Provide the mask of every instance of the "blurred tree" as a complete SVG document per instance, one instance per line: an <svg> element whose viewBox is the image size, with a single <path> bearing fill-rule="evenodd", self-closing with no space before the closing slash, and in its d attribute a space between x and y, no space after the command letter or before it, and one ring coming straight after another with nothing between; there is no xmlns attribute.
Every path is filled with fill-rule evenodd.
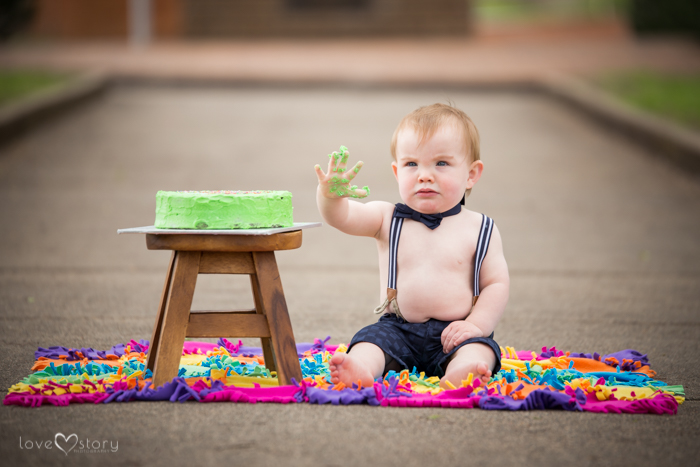
<svg viewBox="0 0 700 467"><path fill-rule="evenodd" d="M696 0L632 0L630 4L630 16L632 27L638 34L659 33L689 33L700 39L700 1Z"/></svg>
<svg viewBox="0 0 700 467"><path fill-rule="evenodd" d="M34 13L34 4L33 0L0 0L0 41L6 41L23 28L28 25L32 18Z"/></svg>

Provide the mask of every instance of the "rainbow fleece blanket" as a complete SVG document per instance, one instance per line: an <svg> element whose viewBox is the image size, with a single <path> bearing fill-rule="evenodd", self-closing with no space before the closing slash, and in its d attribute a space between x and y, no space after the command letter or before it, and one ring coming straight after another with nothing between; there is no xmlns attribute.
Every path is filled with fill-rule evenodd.
<svg viewBox="0 0 700 467"><path fill-rule="evenodd" d="M279 386L276 375L265 367L261 348L243 346L241 340L236 344L222 338L216 343L187 341L184 346L178 376L161 387L151 388L151 372L144 367L149 344L144 340L115 345L110 350L80 349L61 347L38 348L31 374L9 389L3 404L36 407L46 404L62 406L74 403L110 403L134 401L277 403L348 404L367 404L377 406L416 407L478 408L488 410L529 410L548 409L616 413L676 414L679 404L684 401L683 387L669 385L654 378L647 356L634 350L625 350L607 355L569 352L543 347L541 352L517 351L510 347L502 348L502 369L485 385L470 377L458 387L440 389L438 378L407 370L398 373L391 371L383 378L378 378L371 387L335 385L330 382L328 363L335 352L346 352L346 345L329 345L330 337L296 345L304 379L289 386Z"/></svg>

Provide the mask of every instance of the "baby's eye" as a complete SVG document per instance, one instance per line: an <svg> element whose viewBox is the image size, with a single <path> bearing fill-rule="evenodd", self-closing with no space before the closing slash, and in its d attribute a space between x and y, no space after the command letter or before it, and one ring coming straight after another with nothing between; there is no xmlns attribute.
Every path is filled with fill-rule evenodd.
<svg viewBox="0 0 700 467"><path fill-rule="evenodd" d="M407 162L406 166L413 167L417 166L418 165L414 162Z"/></svg>
<svg viewBox="0 0 700 467"><path fill-rule="evenodd" d="M437 166L447 166L447 163L444 161L439 161L437 164Z"/></svg>

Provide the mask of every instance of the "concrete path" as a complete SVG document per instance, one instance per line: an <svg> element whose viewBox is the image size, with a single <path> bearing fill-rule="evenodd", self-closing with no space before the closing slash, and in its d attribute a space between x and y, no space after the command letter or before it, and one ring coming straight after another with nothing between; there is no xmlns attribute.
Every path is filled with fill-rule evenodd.
<svg viewBox="0 0 700 467"><path fill-rule="evenodd" d="M630 347L648 353L661 381L685 386L688 400L674 417L582 414L555 412L504 413L470 410L217 404L134 403L33 409L0 407L0 457L10 465L176 465L213 463L239 465L508 465L691 465L700 456L700 372L694 359L700 349L700 183L641 149L547 99L522 93L488 93L445 91L302 90L253 88L187 89L122 87L0 150L0 387L7 388L29 373L36 346L107 347L119 342L150 337L169 254L146 250L142 236L116 236L116 229L153 223L156 190L211 189L283 189L293 191L296 221L316 221L314 165L342 143L350 148L353 159L366 161L357 183L370 185L373 199L400 201L390 169L389 139L400 117L420 105L451 99L473 117L482 134L485 172L466 207L490 214L500 227L512 278L511 300L496 335L500 344L533 349L546 345L574 351L610 352ZM346 236L326 226L305 233L302 249L277 254L297 341L332 335L332 343L348 342L355 331L373 320L379 292L376 251L372 240ZM194 309L218 309L252 305L245 278L200 276ZM58 432L119 443L116 454L80 454L20 449L18 439L49 440Z"/></svg>

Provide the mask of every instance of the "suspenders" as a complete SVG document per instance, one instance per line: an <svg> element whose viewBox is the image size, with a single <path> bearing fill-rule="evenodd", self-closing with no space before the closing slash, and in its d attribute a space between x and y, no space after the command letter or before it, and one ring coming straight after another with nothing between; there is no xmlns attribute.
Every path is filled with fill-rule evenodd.
<svg viewBox="0 0 700 467"><path fill-rule="evenodd" d="M390 229L389 240L389 261L388 278L387 297L383 304L373 310L377 314L384 312L387 307L391 305L391 311L403 318L396 303L397 289L397 256L399 240L404 219L403 218L393 217ZM482 263L487 253L494 223L492 219L482 213L482 222L479 234L475 256L474 265L474 294L472 305L476 304L480 294L479 277Z"/></svg>
<svg viewBox="0 0 700 467"><path fill-rule="evenodd" d="M388 283L387 292L387 296L384 302L374 310L375 314L383 313L387 307L391 306L390 310L402 318L396 299L397 293L396 287L397 273L397 259L398 245L404 218L395 217L396 212L395 208L390 229L389 256Z"/></svg>
<svg viewBox="0 0 700 467"><path fill-rule="evenodd" d="M397 255L398 245L404 218L393 217L390 232L390 240L388 282L388 288L396 290Z"/></svg>
<svg viewBox="0 0 700 467"><path fill-rule="evenodd" d="M481 266L488 250L493 226L493 219L490 218L482 213L482 221L475 255L474 272L474 294L472 306L475 305L479 297L480 292L479 279Z"/></svg>

